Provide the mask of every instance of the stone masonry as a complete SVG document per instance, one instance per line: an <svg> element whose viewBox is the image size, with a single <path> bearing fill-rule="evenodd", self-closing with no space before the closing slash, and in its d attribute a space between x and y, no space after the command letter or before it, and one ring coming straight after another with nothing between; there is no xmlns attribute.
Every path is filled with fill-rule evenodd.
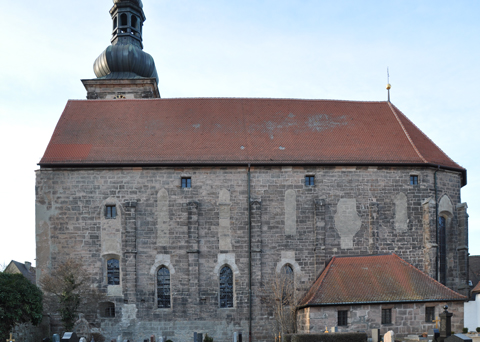
<svg viewBox="0 0 480 342"><path fill-rule="evenodd" d="M241 331L248 339L248 281L249 277L247 167L214 167L57 168L37 170L36 198L37 279L68 258L82 260L85 266L94 276L94 285L108 295L109 301L115 304L115 317L107 318L99 314L88 320L108 341L119 338L140 341L151 335L166 336L176 342L191 341L193 331L207 333L217 341L230 341L234 332ZM286 263L292 266L299 293L304 294L332 256L393 253L435 278L436 237L434 169L401 167L328 167L324 166L262 167L251 168L251 192L253 341L273 341L271 328L273 309L261 301L269 284ZM465 295L467 223L466 205L460 202L461 173L442 170L437 172L437 200L442 203L440 214L447 216L447 286ZM234 308L219 308L219 269L228 264L234 273ZM158 309L156 305L156 271L163 266L169 268L171 279L171 309ZM120 260L121 285L106 285L106 261L112 255ZM118 214L114 220L105 220L105 205L116 205ZM181 177L191 177L192 187L188 189L181 188ZM305 175L315 175L315 186L305 186ZM409 180L411 174L418 175L419 185L410 185Z"/></svg>

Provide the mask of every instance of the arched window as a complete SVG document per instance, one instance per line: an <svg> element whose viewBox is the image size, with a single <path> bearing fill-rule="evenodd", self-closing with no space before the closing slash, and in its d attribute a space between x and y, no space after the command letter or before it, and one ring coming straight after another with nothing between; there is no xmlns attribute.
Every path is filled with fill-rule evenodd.
<svg viewBox="0 0 480 342"><path fill-rule="evenodd" d="M439 236L438 240L439 244L439 270L440 282L445 285L446 283L446 269L447 271L446 258L446 218L440 215L438 224Z"/></svg>
<svg viewBox="0 0 480 342"><path fill-rule="evenodd" d="M132 21L131 26L134 28L138 30L138 18L134 15L132 15L131 20Z"/></svg>
<svg viewBox="0 0 480 342"><path fill-rule="evenodd" d="M128 24L128 19L127 14L123 13L122 15L121 13L120 20L120 26L127 26Z"/></svg>
<svg viewBox="0 0 480 342"><path fill-rule="evenodd" d="M284 305L288 305L294 301L294 272L292 266L287 264L282 267L281 272L280 283L282 294L282 301Z"/></svg>
<svg viewBox="0 0 480 342"><path fill-rule="evenodd" d="M171 308L170 287L170 273L167 267L161 266L157 272L157 308Z"/></svg>
<svg viewBox="0 0 480 342"><path fill-rule="evenodd" d="M120 277L119 260L114 258L107 260L107 279L108 285L120 285Z"/></svg>
<svg viewBox="0 0 480 342"><path fill-rule="evenodd" d="M225 266L221 269L220 274L220 307L223 308L233 307L233 272L229 266Z"/></svg>

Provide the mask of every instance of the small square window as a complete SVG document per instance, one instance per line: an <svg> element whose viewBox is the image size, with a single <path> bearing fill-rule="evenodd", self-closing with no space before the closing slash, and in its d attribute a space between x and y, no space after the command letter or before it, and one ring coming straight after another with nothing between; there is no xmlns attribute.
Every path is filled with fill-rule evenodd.
<svg viewBox="0 0 480 342"><path fill-rule="evenodd" d="M410 178L410 185L418 185L418 176L416 175L411 175Z"/></svg>
<svg viewBox="0 0 480 342"><path fill-rule="evenodd" d="M392 322L392 309L382 309L382 314L381 323L384 324L391 324Z"/></svg>
<svg viewBox="0 0 480 342"><path fill-rule="evenodd" d="M435 318L435 307L426 307L425 310L425 322L427 322L432 323Z"/></svg>
<svg viewBox="0 0 480 342"><path fill-rule="evenodd" d="M338 311L338 316L337 325L340 326L347 326L348 324L348 311L346 310L340 310L342 311Z"/></svg>
<svg viewBox="0 0 480 342"><path fill-rule="evenodd" d="M305 185L308 186L314 186L315 184L315 176L305 176Z"/></svg>
<svg viewBox="0 0 480 342"><path fill-rule="evenodd" d="M105 209L105 217L108 219L115 219L116 217L116 206L114 205L107 205Z"/></svg>
<svg viewBox="0 0 480 342"><path fill-rule="evenodd" d="M191 188L191 177L182 177L181 180L181 187L184 188Z"/></svg>

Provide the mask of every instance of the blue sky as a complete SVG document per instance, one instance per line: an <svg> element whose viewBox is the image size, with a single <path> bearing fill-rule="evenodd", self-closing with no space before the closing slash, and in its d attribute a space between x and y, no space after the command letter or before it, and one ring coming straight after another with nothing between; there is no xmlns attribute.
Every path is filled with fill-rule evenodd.
<svg viewBox="0 0 480 342"><path fill-rule="evenodd" d="M468 169L468 185L462 189L462 201L469 203L470 254L480 254L480 202L476 195L480 190L480 162L476 154L480 145L479 123L480 97L476 88L480 73L480 26L479 21L480 1L436 1L422 0L382 1L236 1L144 0L144 8L147 18L144 28L144 49L155 58L162 97L260 97L334 99L380 101L386 100L386 68L390 69L391 101L454 160ZM110 43L111 20L108 12L112 5L112 0L51 1L3 1L2 6L4 29L0 59L0 139L3 149L2 154L0 212L2 223L0 242L0 262L33 260L35 256L34 211L34 171L68 99L83 99L87 94L79 79L94 78L92 66L95 59Z"/></svg>

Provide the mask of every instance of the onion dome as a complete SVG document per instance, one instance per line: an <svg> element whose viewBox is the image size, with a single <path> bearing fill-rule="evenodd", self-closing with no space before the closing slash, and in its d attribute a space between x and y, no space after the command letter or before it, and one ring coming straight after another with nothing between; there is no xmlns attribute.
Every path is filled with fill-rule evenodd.
<svg viewBox="0 0 480 342"><path fill-rule="evenodd" d="M97 78L104 79L124 79L155 78L158 84L158 78L153 57L147 53L143 51L142 36L142 30L143 24L146 19L143 9L143 5L141 0L113 0L114 5L110 11L113 22L113 28L111 42L113 44L106 48L94 62L94 71Z"/></svg>

